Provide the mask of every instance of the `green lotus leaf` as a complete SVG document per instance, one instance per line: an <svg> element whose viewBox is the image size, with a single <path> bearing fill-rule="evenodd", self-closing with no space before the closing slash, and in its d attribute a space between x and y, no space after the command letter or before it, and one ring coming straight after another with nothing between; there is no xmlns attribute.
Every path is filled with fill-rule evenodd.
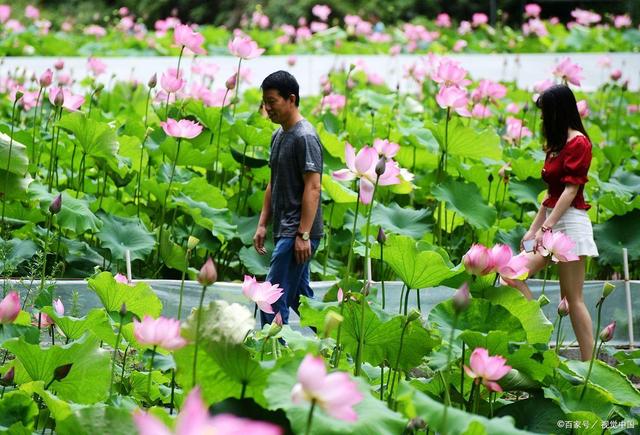
<svg viewBox="0 0 640 435"><path fill-rule="evenodd" d="M599 253L598 262L611 265L619 265L622 261L622 248L628 248L629 261L634 261L640 258L640 210L636 209L622 216L616 216L601 224L594 225L594 237L598 247Z"/></svg>
<svg viewBox="0 0 640 435"><path fill-rule="evenodd" d="M533 178L529 178L523 181L514 180L510 182L508 192L509 196L515 198L517 204L522 204L527 203L532 204L538 208L540 204L538 200L540 192L546 189L546 186L542 180Z"/></svg>
<svg viewBox="0 0 640 435"><path fill-rule="evenodd" d="M55 222L61 227L72 231L77 234L81 234L88 231L95 232L100 228L102 224L100 220L91 210L87 200L80 198L76 198L68 193L67 190L62 193L62 206L61 211L55 216ZM53 200L57 195L55 192L49 193L46 187L39 184L35 184L30 187L30 192L40 201L42 208L47 209Z"/></svg>
<svg viewBox="0 0 640 435"><path fill-rule="evenodd" d="M347 434L370 435L396 435L402 433L406 425L406 419L398 413L392 411L381 401L371 395L369 386L363 379L355 378L358 388L365 398L353 407L358 415L357 422L349 423L329 416L318 406L314 412L311 434L320 435L342 435ZM290 398L292 388L297 382L296 374L302 358L298 358L285 362L269 375L264 393L268 402L268 410L284 409L295 433L304 433L309 412L310 404L293 405Z"/></svg>
<svg viewBox="0 0 640 435"><path fill-rule="evenodd" d="M4 125L0 129L0 167L4 171L8 169L9 173L20 177L24 176L28 169L29 161L27 154L27 147L19 141L18 134L14 130L13 137L13 141L11 138L11 129ZM9 163L9 152L11 148L11 159Z"/></svg>
<svg viewBox="0 0 640 435"><path fill-rule="evenodd" d="M215 151L214 147L207 148L203 150L196 148L190 140L182 139L180 142L180 148L178 151L178 141L172 137L168 137L161 143L160 148L171 162L176 162L176 153L178 158L176 165L185 166L194 166L207 168L212 166L215 159Z"/></svg>
<svg viewBox="0 0 640 435"><path fill-rule="evenodd" d="M160 245L160 256L164 264L168 267L182 272L188 270L188 265L186 257L186 249L179 245L171 241L169 231L163 231L161 236Z"/></svg>
<svg viewBox="0 0 640 435"><path fill-rule="evenodd" d="M119 147L116 131L109 124L97 121L93 118L89 118L82 112L74 112L63 115L58 124L62 128L74 134L76 140L84 154L96 158L103 158L107 160L114 159Z"/></svg>
<svg viewBox="0 0 640 435"><path fill-rule="evenodd" d="M415 239L420 239L428 229L429 225L423 221L430 215L429 209L415 210L400 206L394 202L388 208L382 204L376 204L373 210L371 218L371 223L382 227L386 233L391 233L405 235Z"/></svg>
<svg viewBox="0 0 640 435"><path fill-rule="evenodd" d="M8 433L17 433L10 430L16 428L14 425L28 429L27 433L31 433L35 419L39 412L37 404L30 395L25 392L18 390L14 390L4 394L0 402L0 428L4 429L11 428Z"/></svg>
<svg viewBox="0 0 640 435"><path fill-rule="evenodd" d="M68 316L59 316L52 307L45 307L41 310L54 320L56 326L63 332L64 336L70 340L76 340L82 337L87 331L91 331L96 337L114 347L116 337L106 312L100 308L95 308L89 311L86 316L79 318Z"/></svg>
<svg viewBox="0 0 640 435"><path fill-rule="evenodd" d="M98 295L104 307L108 312L119 311L124 302L128 311L135 314L141 318L145 315L149 315L154 318L159 316L162 311L162 304L160 300L149 284L140 282L132 286L115 281L113 275L109 272L102 272L88 280L88 287Z"/></svg>
<svg viewBox="0 0 640 435"><path fill-rule="evenodd" d="M195 200L180 192L172 201L194 219L197 224L207 229L211 230L213 235L223 241L227 239L233 239L236 235L236 226L231 223L231 213L226 209L219 209L210 207L207 203Z"/></svg>
<svg viewBox="0 0 640 435"><path fill-rule="evenodd" d="M101 246L108 249L111 253L111 261L123 261L126 257L126 250L130 252L131 260L139 259L143 260L153 249L155 245L155 240L153 234L147 231L143 223L137 218L128 218L100 213L99 216L103 224L101 229L96 236L102 242Z"/></svg>
<svg viewBox="0 0 640 435"><path fill-rule="evenodd" d="M334 180L332 177L326 175L322 177L322 188L323 194L328 196L332 200L337 203L346 204L355 204L357 198L357 194L348 188L344 186L340 183Z"/></svg>
<svg viewBox="0 0 640 435"><path fill-rule="evenodd" d="M126 435L136 433L138 427L134 424L131 411L125 408L119 408L103 404L98 404L93 406L76 409L65 419L56 422L56 428L57 432L72 435L92 435L97 434Z"/></svg>
<svg viewBox="0 0 640 435"><path fill-rule="evenodd" d="M434 251L430 250L418 250L416 246L416 242L410 237L399 235L390 235L385 243L384 254L384 260L410 289L419 289L438 286L445 280L461 273L463 269L457 268L450 269L441 255ZM376 243L371 250L371 258L380 259L380 248Z"/></svg>
<svg viewBox="0 0 640 435"><path fill-rule="evenodd" d="M497 213L495 208L488 206L482 197L478 188L474 185L454 180L448 179L433 188L432 193L435 198L446 203L447 207L455 211L462 216L474 227L485 229L490 228L496 220Z"/></svg>
<svg viewBox="0 0 640 435"><path fill-rule="evenodd" d="M611 366L598 360L594 365L589 380L590 384L598 386L612 396L613 403L633 407L640 406L640 392L623 373ZM575 361L568 361L567 365L569 369L580 377L584 378L588 370L589 362Z"/></svg>
<svg viewBox="0 0 640 435"><path fill-rule="evenodd" d="M536 433L544 433L569 434L571 430L558 427L558 422L568 419L558 405L551 400L539 397L531 397L524 400L519 400L498 409L495 414L496 417L500 417L511 416L515 421L515 426L520 429ZM535 409L535 413L530 411Z"/></svg>
<svg viewBox="0 0 640 435"><path fill-rule="evenodd" d="M455 118L449 123L448 130L448 147L446 148L449 155L453 155L465 158L479 159L484 158L490 158L495 160L499 160L502 154L500 146L500 139L495 130L488 129L477 131L470 127L463 125L462 122ZM438 124L426 120L425 125L433 134L440 145L441 150L445 150L445 123L441 122Z"/></svg>
<svg viewBox="0 0 640 435"><path fill-rule="evenodd" d="M212 185L203 177L195 177L180 186L180 191L187 196L198 202L204 202L213 208L222 209L227 207L227 201L222 192L218 187Z"/></svg>
<svg viewBox="0 0 640 435"><path fill-rule="evenodd" d="M64 379L52 383L49 389L57 394L61 399L78 403L90 404L106 400L108 393L110 378L104 374L109 372L110 358L109 353L99 347L99 340L90 332L78 340L63 346L56 345L45 349L38 344L34 345L26 342L21 338L8 341L3 346L14 354L19 364L16 365L16 379L20 376L26 376L28 381L43 381L48 384L53 378L55 368L71 363L73 364L69 373Z"/></svg>

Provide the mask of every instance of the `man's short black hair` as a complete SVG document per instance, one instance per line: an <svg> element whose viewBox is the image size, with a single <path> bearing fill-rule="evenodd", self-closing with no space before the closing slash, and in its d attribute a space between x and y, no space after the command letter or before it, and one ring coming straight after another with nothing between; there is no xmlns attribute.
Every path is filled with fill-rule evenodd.
<svg viewBox="0 0 640 435"><path fill-rule="evenodd" d="M293 94L295 97L295 105L299 107L299 85L295 77L286 71L281 70L270 74L263 81L260 88L264 91L271 89L277 90L282 97L286 99Z"/></svg>

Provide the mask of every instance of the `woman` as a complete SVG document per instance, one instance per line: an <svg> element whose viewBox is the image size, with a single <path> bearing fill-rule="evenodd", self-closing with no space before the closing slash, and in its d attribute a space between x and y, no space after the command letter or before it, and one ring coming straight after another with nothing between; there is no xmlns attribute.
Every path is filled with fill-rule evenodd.
<svg viewBox="0 0 640 435"><path fill-rule="evenodd" d="M583 299L583 288L585 273L585 257L590 256L597 256L598 252L593 237L592 226L586 211L591 207L584 201L583 192L591 160L591 143L582 123L572 91L565 85L555 85L543 92L536 102L542 113L542 132L546 140L545 150L546 156L542 177L548 186L547 194L529 229L523 237L521 247L525 247L525 241L533 240L536 248L541 245L544 232L550 231L560 231L572 239L575 244L572 252L578 256L580 260L558 263L561 297L566 297L569 304L571 322L580 347L582 360L589 360L592 354L593 338L592 321ZM535 250L528 254L530 277L544 268L549 260ZM525 281L507 280L508 284L520 290L530 300L533 296Z"/></svg>

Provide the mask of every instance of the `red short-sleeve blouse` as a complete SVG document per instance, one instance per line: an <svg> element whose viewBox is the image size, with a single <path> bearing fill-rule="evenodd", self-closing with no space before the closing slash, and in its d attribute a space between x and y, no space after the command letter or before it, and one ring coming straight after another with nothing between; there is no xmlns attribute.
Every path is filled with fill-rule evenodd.
<svg viewBox="0 0 640 435"><path fill-rule="evenodd" d="M543 205L550 208L554 207L563 191L566 184L572 184L579 185L579 189L571 205L578 209L588 210L591 206L585 202L583 195L584 185L588 180L587 176L592 157L591 144L588 138L582 135L578 135L567 142L560 152L556 156L551 153L547 153L544 166L542 172L542 178L548 185L548 198L544 201Z"/></svg>

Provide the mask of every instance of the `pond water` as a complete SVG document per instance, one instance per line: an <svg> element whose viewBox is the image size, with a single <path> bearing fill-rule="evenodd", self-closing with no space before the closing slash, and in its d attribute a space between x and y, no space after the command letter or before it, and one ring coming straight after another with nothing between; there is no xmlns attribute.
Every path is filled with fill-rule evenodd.
<svg viewBox="0 0 640 435"><path fill-rule="evenodd" d="M602 315L601 328L613 320L617 320L617 327L613 343L620 345L629 344L628 324L626 295L623 281L611 281L616 285L616 289L605 302ZM85 280L61 280L56 282L56 297L60 297L68 311L72 304L72 294L74 290L78 292L78 302L80 314L84 315L89 309L101 306L100 301L94 292L89 289ZM141 280L150 284L163 303L163 316L177 317L180 281L176 280ZM254 306L242 295L240 283L217 283L208 287L204 302L221 299L242 304L253 310ZM453 296L454 290L445 286L420 290L420 307L426 318L429 311L439 303ZM183 295L182 318L186 318L193 307L198 305L202 287L196 281L186 281ZM558 281L547 281L545 293L551 302L542 310L551 322L556 322L560 290ZM584 298L595 325L596 317L596 303L602 292L603 281L587 281L584 287ZM385 282L386 294L386 310L390 313L399 313L402 282ZM640 300L634 297L640 290L640 281L631 281L631 288L633 324L635 334L635 344L640 346ZM311 283L316 299L321 300L334 282L319 281ZM567 318L563 323L564 344L574 344L575 338ZM543 280L528 280L532 293L537 297L541 294ZM299 317L292 312L290 318L291 326L300 330ZM409 300L409 309L417 306L416 292L412 291ZM13 281L10 285L24 293L26 285ZM377 295L381 299L381 291ZM308 328L302 328L303 333Z"/></svg>

